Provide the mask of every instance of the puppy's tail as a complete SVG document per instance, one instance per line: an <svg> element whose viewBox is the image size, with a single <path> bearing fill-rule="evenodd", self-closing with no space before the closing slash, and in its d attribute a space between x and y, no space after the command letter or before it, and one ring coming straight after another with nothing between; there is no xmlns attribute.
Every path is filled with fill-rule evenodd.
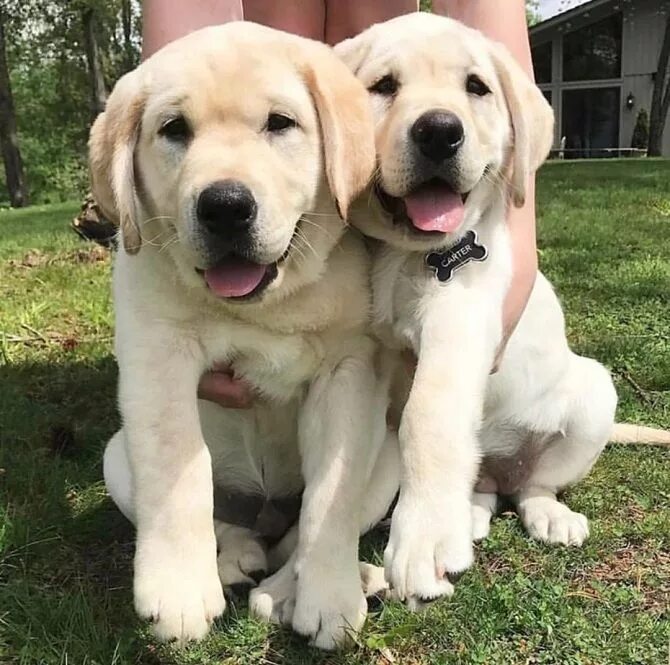
<svg viewBox="0 0 670 665"><path fill-rule="evenodd" d="M629 444L641 444L652 445L670 448L670 431L628 423L616 423L613 428L610 438L610 443Z"/></svg>

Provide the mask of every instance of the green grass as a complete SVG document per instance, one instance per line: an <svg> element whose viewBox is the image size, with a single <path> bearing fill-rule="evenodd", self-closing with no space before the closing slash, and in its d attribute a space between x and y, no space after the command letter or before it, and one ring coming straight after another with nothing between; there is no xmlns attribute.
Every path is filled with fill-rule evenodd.
<svg viewBox="0 0 670 665"><path fill-rule="evenodd" d="M0 212L0 632L0 662L62 664L305 663L403 665L455 663L659 664L667 662L670 637L670 455L661 449L612 447L603 455L592 474L566 497L570 505L591 517L592 536L583 549L548 548L532 542L509 514L495 521L490 539L478 548L477 564L459 583L455 597L416 616L392 604L372 614L358 646L344 655L325 655L307 648L299 638L249 619L244 606L233 606L206 642L182 651L156 644L133 614L131 592L133 531L104 494L99 463L104 442L119 424L115 409L115 368L112 356L108 258L77 239L66 227L77 204ZM613 161L549 164L542 171L539 184L541 265L557 287L566 309L570 338L575 349L598 358L612 368L621 399L619 418L670 428L670 161ZM377 559L383 548L383 534L373 534L364 540L364 555Z"/></svg>

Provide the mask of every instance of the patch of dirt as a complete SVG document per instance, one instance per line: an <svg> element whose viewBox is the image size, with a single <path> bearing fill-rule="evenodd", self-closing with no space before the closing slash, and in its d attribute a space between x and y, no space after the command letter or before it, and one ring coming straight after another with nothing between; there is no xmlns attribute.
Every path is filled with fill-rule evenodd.
<svg viewBox="0 0 670 665"><path fill-rule="evenodd" d="M509 574L513 569L513 567L508 559L501 555L498 555L486 553L479 553L477 557L477 563L482 565L482 570L486 576L488 583L494 583L492 577Z"/></svg>
<svg viewBox="0 0 670 665"><path fill-rule="evenodd" d="M661 198L650 200L649 205L651 211L657 214L662 217L670 217L670 203L667 199Z"/></svg>
<svg viewBox="0 0 670 665"><path fill-rule="evenodd" d="M641 506L634 497L625 497L622 501L611 508L608 517L612 521L635 524L636 523L641 523L652 516L662 514L666 509L663 505L653 506Z"/></svg>
<svg viewBox="0 0 670 665"><path fill-rule="evenodd" d="M37 250L31 250L20 259L16 260L13 259L8 262L9 268L22 269L27 269L38 268L50 265L69 263L74 264L92 264L106 262L109 258L111 252L98 245L92 245L84 248L62 253L50 254Z"/></svg>
<svg viewBox="0 0 670 665"><path fill-rule="evenodd" d="M83 344L97 342L109 342L114 338L110 335L104 335L86 334L86 331L78 332L76 329L72 332L64 334L53 330L41 331L34 328L25 323L21 325L26 334L5 334L5 343L18 344L28 347L43 347L51 345L58 345L65 353L71 353L77 350ZM63 323L68 323L65 316Z"/></svg>
<svg viewBox="0 0 670 665"><path fill-rule="evenodd" d="M476 560L482 571L484 573L489 584L495 584L501 576L507 576L516 573L522 573L527 576L532 577L538 577L542 575L543 563L541 559L534 558L531 553L521 562L512 560L503 554L479 552L477 556Z"/></svg>
<svg viewBox="0 0 670 665"><path fill-rule="evenodd" d="M38 250L30 250L20 261L12 260L9 261L9 267L19 267L30 268L39 267L45 264L45 257L44 253Z"/></svg>
<svg viewBox="0 0 670 665"><path fill-rule="evenodd" d="M591 585L594 580L607 585L622 584L636 589L642 596L642 609L658 615L668 611L667 600L670 596L670 552L661 550L651 551L643 545L628 545L615 551L607 558L577 572L573 579L577 587L572 594L595 599L600 599L600 592Z"/></svg>

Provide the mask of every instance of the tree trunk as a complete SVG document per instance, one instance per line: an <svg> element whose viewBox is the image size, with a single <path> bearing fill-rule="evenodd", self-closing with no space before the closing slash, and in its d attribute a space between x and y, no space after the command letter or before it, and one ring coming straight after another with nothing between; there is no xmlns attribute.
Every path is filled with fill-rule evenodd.
<svg viewBox="0 0 670 665"><path fill-rule="evenodd" d="M668 67L670 60L670 13L666 20L666 27L655 76L650 116L648 156L660 156L662 152L663 136L670 103L670 81L668 81Z"/></svg>
<svg viewBox="0 0 670 665"><path fill-rule="evenodd" d="M91 97L91 110L93 119L104 110L107 98L107 91L104 79L103 71L95 28L95 15L92 7L84 10L82 17L83 21L84 42L86 58L88 67Z"/></svg>
<svg viewBox="0 0 670 665"><path fill-rule="evenodd" d="M135 66L134 50L132 42L132 24L133 16L131 4L131 0L122 0L121 6L123 34L124 38L124 68L125 72L132 70Z"/></svg>
<svg viewBox="0 0 670 665"><path fill-rule="evenodd" d="M5 168L6 180L11 207L22 207L28 205L29 200L18 140L16 118L7 60L4 28L5 18L1 9L0 12L0 143Z"/></svg>

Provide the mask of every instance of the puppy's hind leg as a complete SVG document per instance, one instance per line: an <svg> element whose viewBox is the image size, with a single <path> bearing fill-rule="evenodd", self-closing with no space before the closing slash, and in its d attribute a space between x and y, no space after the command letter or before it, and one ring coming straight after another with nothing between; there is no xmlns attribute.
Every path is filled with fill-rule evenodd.
<svg viewBox="0 0 670 665"><path fill-rule="evenodd" d="M398 491L400 480L400 457L397 433L389 430L372 472L360 511L361 535L365 534L384 519ZM297 544L298 534L298 528L295 524L268 553L269 570L274 571L280 568L290 557Z"/></svg>
<svg viewBox="0 0 670 665"><path fill-rule="evenodd" d="M267 555L265 549L260 540L251 529L244 527L230 524L214 519L214 526L218 548L217 563L220 580L225 590L236 592L240 586L256 586L265 575L268 569Z"/></svg>
<svg viewBox="0 0 670 665"><path fill-rule="evenodd" d="M278 570L286 563L293 553L297 545L298 539L298 526L296 522L274 546L269 549L268 554L268 570L274 572Z"/></svg>
<svg viewBox="0 0 670 665"><path fill-rule="evenodd" d="M603 366L590 359L573 356L571 362L575 365L569 375L569 389L572 394L564 433L556 437L541 454L533 470L524 486L515 498L521 520L532 537L548 543L580 546L589 534L588 520L584 515L573 511L557 500L556 494L585 477L595 463L607 442L613 427L617 398L610 376Z"/></svg>
<svg viewBox="0 0 670 665"><path fill-rule="evenodd" d="M217 560L220 579L223 585L229 587L239 584L255 585L267 571L267 560L265 551L259 540L250 529L225 523L219 520L214 520L215 530L219 552ZM126 450L124 430L120 429L110 440L105 450L103 460L103 473L106 486L113 501L126 518L135 524L135 511L132 494L132 476Z"/></svg>
<svg viewBox="0 0 670 665"><path fill-rule="evenodd" d="M371 476L364 499L364 504L361 510L361 534L365 533L382 521L387 514L392 503L398 492L400 483L400 453L397 433L389 430ZM389 592L389 587L383 567L364 562L359 562L359 571L364 595L368 598L375 596L384 598Z"/></svg>
<svg viewBox="0 0 670 665"><path fill-rule="evenodd" d="M295 606L296 578L295 567L296 563L295 550L298 540L298 525L294 525L268 554L269 568L275 573L261 582L258 587L251 590L249 604L251 612L260 619L276 623L291 624ZM397 436L395 432L388 431L384 444L378 456L363 499L359 514L361 535L366 532L383 519L398 491L400 474L400 460ZM364 562L359 562L359 569L362 591L366 597L380 594L384 595L388 590L383 568Z"/></svg>
<svg viewBox="0 0 670 665"><path fill-rule="evenodd" d="M481 541L488 536L490 529L490 523L497 510L498 498L496 493L479 492L475 491L472 496L472 537L475 542Z"/></svg>
<svg viewBox="0 0 670 665"><path fill-rule="evenodd" d="M131 471L126 450L126 446L124 430L120 429L112 438L106 446L103 459L103 476L108 493L116 505L128 520L135 524L136 520L136 512L133 504Z"/></svg>

